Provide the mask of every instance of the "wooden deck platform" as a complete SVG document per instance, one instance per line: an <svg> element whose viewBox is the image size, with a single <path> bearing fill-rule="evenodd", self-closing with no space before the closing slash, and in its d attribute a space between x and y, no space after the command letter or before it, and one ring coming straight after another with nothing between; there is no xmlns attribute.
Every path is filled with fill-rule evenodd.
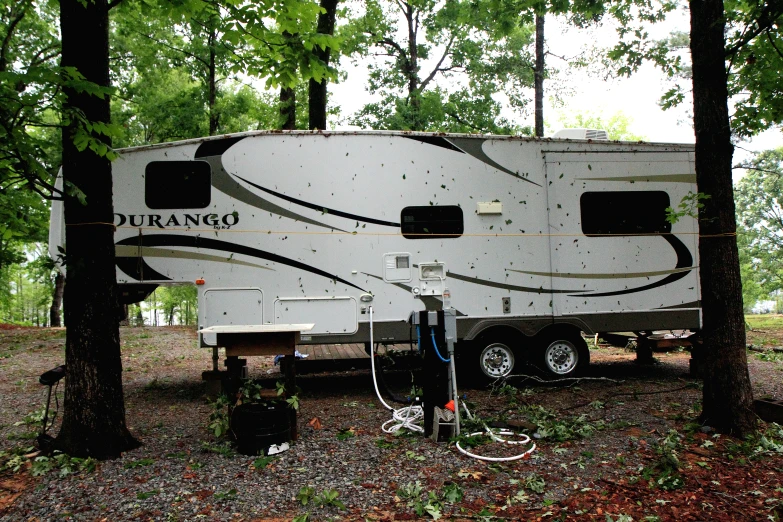
<svg viewBox="0 0 783 522"><path fill-rule="evenodd" d="M316 373L328 371L340 371L366 369L370 369L370 357L365 351L363 344L353 343L352 344L316 345L298 345L297 350L301 353L309 356L304 359L296 359L296 374ZM379 346L377 354L385 354L386 350L410 351L410 344Z"/></svg>

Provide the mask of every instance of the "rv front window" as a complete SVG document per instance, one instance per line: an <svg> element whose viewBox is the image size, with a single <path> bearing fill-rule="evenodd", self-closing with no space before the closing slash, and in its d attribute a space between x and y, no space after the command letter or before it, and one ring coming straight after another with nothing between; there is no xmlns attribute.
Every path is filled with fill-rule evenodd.
<svg viewBox="0 0 783 522"><path fill-rule="evenodd" d="M208 162L201 161L155 161L147 164L145 171L145 203L149 209L177 209L206 208L211 202L211 168Z"/></svg>
<svg viewBox="0 0 783 522"><path fill-rule="evenodd" d="M608 191L604 192L584 192L580 199L582 230L585 235L632 235L666 233L671 233L671 224L666 219L666 210L670 205L669 195L663 191Z"/></svg>
<svg viewBox="0 0 783 522"><path fill-rule="evenodd" d="M453 238L460 237L464 231L464 222L462 209L458 206L416 206L404 208L401 213L401 229L403 237L411 239Z"/></svg>

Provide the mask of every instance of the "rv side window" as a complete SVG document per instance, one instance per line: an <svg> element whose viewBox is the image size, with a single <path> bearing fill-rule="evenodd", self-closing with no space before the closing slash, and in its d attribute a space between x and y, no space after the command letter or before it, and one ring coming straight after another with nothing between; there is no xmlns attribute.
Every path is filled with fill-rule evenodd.
<svg viewBox="0 0 783 522"><path fill-rule="evenodd" d="M401 213L401 229L403 237L410 239L452 238L461 236L464 231L463 210L457 206L417 206L404 208Z"/></svg>
<svg viewBox="0 0 783 522"><path fill-rule="evenodd" d="M211 203L211 168L208 162L200 161L155 161L147 164L145 174L145 201L148 208L153 209L172 209L205 208Z"/></svg>
<svg viewBox="0 0 783 522"><path fill-rule="evenodd" d="M585 235L629 235L663 233L671 233L671 223L666 221L666 210L670 205L668 193L661 191L611 191L609 192L585 192L580 198L582 230Z"/></svg>

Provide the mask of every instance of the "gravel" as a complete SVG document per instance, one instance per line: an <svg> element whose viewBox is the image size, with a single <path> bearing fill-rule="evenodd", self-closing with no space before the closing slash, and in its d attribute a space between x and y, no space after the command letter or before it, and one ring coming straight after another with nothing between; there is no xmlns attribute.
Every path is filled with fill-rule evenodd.
<svg viewBox="0 0 783 522"><path fill-rule="evenodd" d="M297 380L302 389L298 420L299 438L290 450L275 456L267 466L256 470L254 458L227 451L205 429L212 406L205 400L201 372L211 368L211 352L196 348L196 333L190 328L122 328L124 379L128 425L144 446L112 461L101 462L93 473L76 473L61 478L55 470L35 480L5 512L0 502L0 521L37 520L288 520L308 512L311 521L338 517L351 520L419 518L412 501L399 495L406 486L420 483L424 503L428 494L441 495L445 484L458 484L465 496L458 502L439 501L443 516L472 517L489 514L519 518L583 488L595 487L600 477L625 477L628 469L641 465L636 447L666 434L681 418L692 418L701 393L695 388L633 397L633 392L665 391L687 385L688 353L658 354L659 364L643 367L635 365L632 354L608 347L592 352L591 376L624 380L620 385L602 380L580 382L577 386L556 388L537 386L512 398L483 390L467 390L469 401L482 418L521 419L517 404L537 404L567 416L584 415L591 424L600 421L615 426L579 440L556 443L544 438L531 459L499 464L483 463L460 454L452 444L432 442L418 435L384 435L379 426L390 417L373 394L369 371L360 371L302 376ZM18 438L33 428L13 424L43 405L45 388L37 384L37 376L63 361L64 330L22 329L0 331L0 451L30 442ZM766 362L751 358L750 366L756 392L783 397L781 362ZM317 494L333 489L346 508L301 503L296 494L307 485ZM249 358L249 372L252 377L278 378L270 357ZM547 481L543 495L524 490L525 479L534 473ZM401 392L410 387L410 373L392 374L391 385ZM510 449L481 446L480 451L502 454ZM321 430L308 425L313 418L319 418Z"/></svg>

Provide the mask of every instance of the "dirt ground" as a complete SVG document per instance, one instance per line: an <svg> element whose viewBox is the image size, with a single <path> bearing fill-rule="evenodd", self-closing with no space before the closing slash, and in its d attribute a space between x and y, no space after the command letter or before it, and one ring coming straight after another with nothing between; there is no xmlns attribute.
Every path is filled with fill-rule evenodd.
<svg viewBox="0 0 783 522"><path fill-rule="evenodd" d="M45 404L45 388L37 383L38 375L64 361L64 329L0 329L0 452L0 520L293 520L350 520L463 519L647 521L664 520L780 520L783 516L783 431L773 425L760 425L766 436L744 441L721 435L693 422L700 409L700 383L688 376L689 354L683 350L656 354L656 365L637 366L633 353L605 346L592 349L589 379L558 386L544 385L521 376L494 390L463 390L474 413L490 425L523 425L537 446L528 458L509 462L485 462L466 457L451 443L435 443L415 434L391 436L380 429L390 416L375 396L368 370L300 376L299 440L288 451L267 460L238 455L206 429L214 408L206 399L200 372L211 368L211 352L197 348L194 329L171 327L121 329L127 424L144 445L116 460L96 464L29 461L37 425L33 414ZM783 399L783 355L748 353L754 396ZM270 357L249 358L249 374L272 387L279 374ZM475 446L470 451L497 457L518 455L521 447L492 443ZM763 346L783 346L783 328L749 334L749 342ZM400 394L410 393L411 373L403 371L388 374L389 385ZM478 437L461 441L463 445L485 442Z"/></svg>

